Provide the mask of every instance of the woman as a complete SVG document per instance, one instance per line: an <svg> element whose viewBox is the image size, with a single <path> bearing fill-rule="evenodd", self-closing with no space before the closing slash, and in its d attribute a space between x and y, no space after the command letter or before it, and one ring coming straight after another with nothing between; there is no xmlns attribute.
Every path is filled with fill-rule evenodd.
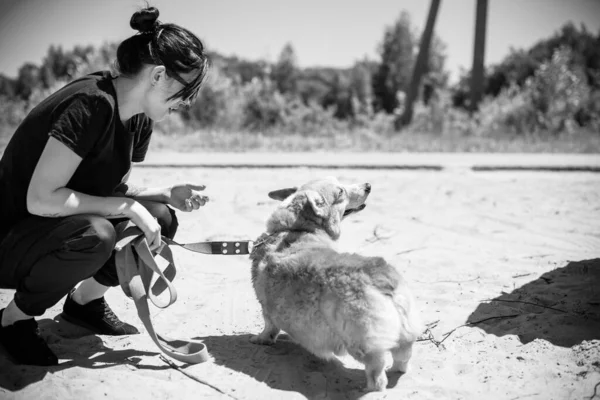
<svg viewBox="0 0 600 400"><path fill-rule="evenodd" d="M114 260L115 225L126 219L133 221L144 233L152 250L161 244L161 234L173 238L177 227L177 219L171 206L182 211L196 210L209 200L198 193L205 187L186 184L157 189L132 187L127 181L132 163L144 161L152 130L152 121L161 119L174 110L195 100L208 67L208 59L201 41L189 31L174 24L162 24L157 20L159 13L155 8L147 8L133 14L129 25L140 32L122 42L117 51L118 77L106 72L91 74L70 83L40 103L23 121L11 139L0 161L0 287L17 289L13 301L0 312L0 342L18 363L36 365L55 365L59 361L38 333L35 319L67 295L61 316L66 320L88 328L99 334L118 335L138 333L136 328L119 320L102 297L110 287L119 285Z"/></svg>

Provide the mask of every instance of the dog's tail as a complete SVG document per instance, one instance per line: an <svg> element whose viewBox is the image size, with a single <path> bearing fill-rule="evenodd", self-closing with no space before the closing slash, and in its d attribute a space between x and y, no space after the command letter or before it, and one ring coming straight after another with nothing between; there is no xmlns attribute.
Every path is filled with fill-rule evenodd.
<svg viewBox="0 0 600 400"><path fill-rule="evenodd" d="M409 288L406 282L396 268L388 263L383 259L375 258L376 262L373 268L369 268L369 274L374 285L381 293L391 299L398 313L403 328L400 340L411 342L415 341L422 331L422 323L418 317L418 313L415 307L415 301Z"/></svg>
<svg viewBox="0 0 600 400"><path fill-rule="evenodd" d="M414 342L422 332L423 328L421 320L418 316L419 314L416 309L414 298L405 285L399 286L394 294L393 301L404 328L399 339L406 342Z"/></svg>
<svg viewBox="0 0 600 400"><path fill-rule="evenodd" d="M415 308L415 302L406 282L394 266L387 263L383 258L373 256L370 260L369 266L365 270L373 285L381 294L390 299L398 313L402 327L400 340L411 342L415 341L422 331L422 326Z"/></svg>

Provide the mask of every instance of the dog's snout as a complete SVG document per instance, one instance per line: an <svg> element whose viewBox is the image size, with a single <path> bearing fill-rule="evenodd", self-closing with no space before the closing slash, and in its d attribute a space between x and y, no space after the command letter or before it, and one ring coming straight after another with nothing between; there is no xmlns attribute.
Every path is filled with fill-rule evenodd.
<svg viewBox="0 0 600 400"><path fill-rule="evenodd" d="M371 186L370 183L365 183L364 188L366 189L364 189L368 194L371 190Z"/></svg>

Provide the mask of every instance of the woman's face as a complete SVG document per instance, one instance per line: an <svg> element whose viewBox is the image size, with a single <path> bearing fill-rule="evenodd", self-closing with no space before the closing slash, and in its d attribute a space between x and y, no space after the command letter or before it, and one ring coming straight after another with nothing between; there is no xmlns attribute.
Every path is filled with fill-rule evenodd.
<svg viewBox="0 0 600 400"><path fill-rule="evenodd" d="M166 116L175 111L181 106L189 105L190 99L176 99L167 100L172 96L184 88L184 85L175 78L168 76L164 66L155 66L150 73L150 82L147 90L145 94L145 101L143 106L143 110L146 115L154 121L159 121L165 118ZM180 74L181 78L187 82L192 81L199 72L193 71L192 72Z"/></svg>

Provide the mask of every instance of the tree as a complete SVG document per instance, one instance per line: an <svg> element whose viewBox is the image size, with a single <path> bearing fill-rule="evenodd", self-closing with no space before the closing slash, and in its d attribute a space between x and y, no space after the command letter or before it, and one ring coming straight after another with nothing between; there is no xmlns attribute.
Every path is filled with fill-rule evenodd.
<svg viewBox="0 0 600 400"><path fill-rule="evenodd" d="M249 83L255 78L263 80L269 76L271 66L264 60L253 61L249 60L241 59L236 56L225 56L211 50L208 54L211 64L211 69L218 69L219 73L241 84L245 84Z"/></svg>
<svg viewBox="0 0 600 400"><path fill-rule="evenodd" d="M385 29L383 41L380 48L381 62L373 78L373 90L375 97L375 105L377 110L383 110L388 113L392 113L398 105L397 94L399 90L405 91L408 87L415 58L415 40L411 26L410 15L405 11L403 11L393 25Z"/></svg>
<svg viewBox="0 0 600 400"><path fill-rule="evenodd" d="M418 95L419 88L421 84L421 78L428 70L431 65L429 53L431 45L434 27L437 14L441 0L432 0L428 16L425 30L421 38L418 55L413 67L412 76L407 96L406 107L401 116L395 120L395 128L398 129L402 126L411 122L413 109L413 104ZM431 96L427 94L427 99ZM431 84L429 87L433 87Z"/></svg>
<svg viewBox="0 0 600 400"><path fill-rule="evenodd" d="M65 79L67 80L72 78L77 71L77 67L78 63L74 54L74 52L64 52L61 46L50 45L47 53L40 68L41 72L41 79L45 88L48 88L52 86L56 80Z"/></svg>
<svg viewBox="0 0 600 400"><path fill-rule="evenodd" d="M334 116L339 119L345 119L353 116L352 97L350 83L350 79L341 72L338 72L331 83L330 89L323 100L322 107L327 108L333 106L335 109Z"/></svg>
<svg viewBox="0 0 600 400"><path fill-rule="evenodd" d="M510 53L499 63L491 66L486 73L486 78L484 86L484 94L496 97L504 90L515 84L522 88L528 79L534 76L536 70L543 64L551 61L552 57L556 50L564 46L572 49L572 64L580 66L584 69L587 82L593 89L600 89L600 33L596 36L588 32L584 25L579 29L571 23L567 23L558 30L554 35L549 38L541 40L528 49L511 49ZM462 76L460 82L454 89L453 105L468 108L470 102L467 94L470 90L470 73Z"/></svg>
<svg viewBox="0 0 600 400"><path fill-rule="evenodd" d="M1 74L0 75L0 96L4 96L9 98L13 98L15 96L16 92L16 81L5 76Z"/></svg>
<svg viewBox="0 0 600 400"><path fill-rule="evenodd" d="M20 97L25 100L29 99L34 89L39 88L41 85L40 68L32 63L27 63L19 68L16 86L16 94Z"/></svg>
<svg viewBox="0 0 600 400"><path fill-rule="evenodd" d="M297 92L298 71L296 55L292 45L288 42L283 48L278 60L271 71L272 80L274 81L279 92L283 94L296 94Z"/></svg>
<svg viewBox="0 0 600 400"><path fill-rule="evenodd" d="M350 72L350 88L351 96L355 99L358 104L358 109L353 110L353 114L360 113L368 115L372 114L373 95L372 80L372 63L367 60L356 62Z"/></svg>
<svg viewBox="0 0 600 400"><path fill-rule="evenodd" d="M472 112L477 110L483 95L484 88L485 70L484 66L487 19L488 0L477 0L476 6L475 39L471 79L470 109Z"/></svg>
<svg viewBox="0 0 600 400"><path fill-rule="evenodd" d="M385 29L382 43L379 50L381 58L379 65L373 75L373 86L374 104L376 111L382 110L391 114L399 105L399 92L407 92L409 88L418 50L420 34L412 25L409 14L403 10L394 25ZM431 40L431 45L427 54L423 75L429 76L428 81L434 81L440 85L445 85L449 75L445 69L446 52L446 45L439 37L434 34ZM417 94L421 86L415 90Z"/></svg>

